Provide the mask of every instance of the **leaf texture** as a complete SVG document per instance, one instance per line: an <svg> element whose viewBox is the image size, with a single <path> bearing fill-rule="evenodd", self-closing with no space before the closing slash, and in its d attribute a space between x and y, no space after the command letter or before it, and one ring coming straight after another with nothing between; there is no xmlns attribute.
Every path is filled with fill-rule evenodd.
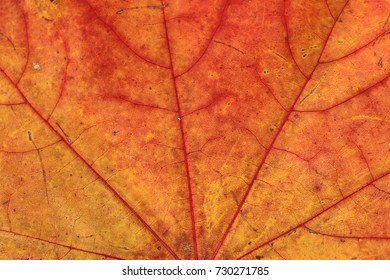
<svg viewBox="0 0 390 280"><path fill-rule="evenodd" d="M0 240L0 259L390 259L390 143L389 50L390 2L386 0L281 0L273 1L229 0L192 1L74 0L2 0L0 4Z"/></svg>

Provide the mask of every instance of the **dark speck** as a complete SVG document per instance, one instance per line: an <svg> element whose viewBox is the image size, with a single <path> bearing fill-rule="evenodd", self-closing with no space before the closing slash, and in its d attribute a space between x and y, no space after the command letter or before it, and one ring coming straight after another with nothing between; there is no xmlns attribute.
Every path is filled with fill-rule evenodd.
<svg viewBox="0 0 390 280"><path fill-rule="evenodd" d="M378 63L378 67L379 65L382 69L383 65L383 61L381 56Z"/></svg>

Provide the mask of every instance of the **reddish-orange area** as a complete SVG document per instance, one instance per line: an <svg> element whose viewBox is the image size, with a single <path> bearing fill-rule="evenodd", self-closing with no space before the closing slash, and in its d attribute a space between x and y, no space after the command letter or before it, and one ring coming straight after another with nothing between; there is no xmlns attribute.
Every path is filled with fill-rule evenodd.
<svg viewBox="0 0 390 280"><path fill-rule="evenodd" d="M389 51L390 3L386 0L371 1L357 0L286 0L270 1L226 0L196 1L164 0L69 0L1 0L0 16L0 259L390 259L390 147Z"/></svg>

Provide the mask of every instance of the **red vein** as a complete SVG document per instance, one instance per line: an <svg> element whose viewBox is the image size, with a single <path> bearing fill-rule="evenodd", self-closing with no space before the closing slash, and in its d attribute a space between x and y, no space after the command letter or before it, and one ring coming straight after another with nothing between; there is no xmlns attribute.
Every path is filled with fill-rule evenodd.
<svg viewBox="0 0 390 280"><path fill-rule="evenodd" d="M19 103L0 103L0 106L14 106L23 105L26 103L22 102L17 102Z"/></svg>
<svg viewBox="0 0 390 280"><path fill-rule="evenodd" d="M242 208L247 198L253 187L255 181L259 174L275 143L288 120L290 116L294 111L295 104L297 103L304 90L311 79L313 75L319 64L319 62L334 28L337 21L336 19L329 32L327 37L324 42L324 46L318 58L316 65L303 85L300 91L297 95L293 103L288 111L285 115L272 141L268 147L255 172L242 199L237 208L229 224L222 237L218 243L214 252L211 257L214 260L220 250L226 239ZM344 4L344 5L337 19L338 19L342 13L346 6L349 0Z"/></svg>
<svg viewBox="0 0 390 280"><path fill-rule="evenodd" d="M325 64L335 62L350 56L354 54L355 54L362 49L363 49L383 36L387 36L390 29L387 29L387 30L381 33L373 39L367 43L354 50L350 53L340 57L331 60L323 61L318 62L321 64Z"/></svg>
<svg viewBox="0 0 390 280"><path fill-rule="evenodd" d="M294 63L298 69L301 74L307 79L308 79L308 77L301 69L296 60L291 48L291 45L289 32L287 20L286 9L285 1L283 1L283 12L284 10L283 19L283 24L286 31L286 38L289 52L292 59Z"/></svg>
<svg viewBox="0 0 390 280"><path fill-rule="evenodd" d="M314 234L318 234L324 236L333 238L352 239L357 239L376 240L390 240L390 237L382 236L354 236L342 235L330 234L326 233L316 230L314 230L310 228L305 225L302 225L302 228L304 228L310 231Z"/></svg>
<svg viewBox="0 0 390 280"><path fill-rule="evenodd" d="M390 195L390 192L383 190L379 188L373 184L373 187L379 191L388 195Z"/></svg>
<svg viewBox="0 0 390 280"><path fill-rule="evenodd" d="M271 95L284 111L288 111L279 100L274 93L274 92L270 86L262 79L260 74L256 68L254 68L255 71L257 75L256 76L260 83L266 87L268 91Z"/></svg>
<svg viewBox="0 0 390 280"><path fill-rule="evenodd" d="M194 253L195 259L199 259L197 244L196 222L192 188L191 184L189 167L188 152L184 131L183 122L183 114L179 97L176 81L176 77L174 71L171 48L170 43L167 24L166 19L165 9L162 9L165 30L165 34L169 56L171 73L175 93L175 97L177 106L178 118L180 129L181 138L186 174L188 193L189 206L190 206L191 221L193 240ZM165 5L164 0L161 0L161 4Z"/></svg>
<svg viewBox="0 0 390 280"><path fill-rule="evenodd" d="M17 53L15 46L13 42L10 37L1 32L0 31L0 35L7 39L7 40L12 47L15 52Z"/></svg>
<svg viewBox="0 0 390 280"><path fill-rule="evenodd" d="M335 18L329 6L329 4L327 0L325 0L325 3L327 7L329 13L333 19L334 21L335 19Z"/></svg>
<svg viewBox="0 0 390 280"><path fill-rule="evenodd" d="M38 149L43 149L47 148L51 146L53 146L58 143L62 141L61 140L57 140L59 141L56 141L52 143L48 144L44 146L34 148L29 150L19 151L0 150L1 153L14 154L22 154L31 152L35 152L37 148Z"/></svg>
<svg viewBox="0 0 390 280"><path fill-rule="evenodd" d="M212 40L215 42L219 44L221 44L228 47L233 49L241 53L241 54L245 54L245 53L236 47L233 46L233 45L220 41L216 40Z"/></svg>
<svg viewBox="0 0 390 280"><path fill-rule="evenodd" d="M209 108L218 101L215 99L212 100L212 101L207 104L200 107L196 109L194 109L194 110L183 115L183 117L186 117L191 115L195 113Z"/></svg>
<svg viewBox="0 0 390 280"><path fill-rule="evenodd" d="M298 154L292 151L287 150L282 148L273 147L273 149L279 151L290 154L298 158L303 161L307 162L308 163L315 157L317 156L319 152L318 152L314 155L308 159L304 158Z"/></svg>
<svg viewBox="0 0 390 280"><path fill-rule="evenodd" d="M164 240L155 232L137 212L124 198L122 198L120 194L99 174L97 170L92 167L64 137L51 125L49 121L45 119L42 115L29 101L17 84L15 84L7 74L0 67L0 72L2 72L9 81L15 88L29 107L41 120L45 124L58 136L71 152L77 156L91 171L91 172L101 180L106 188L133 214L140 222L146 230L147 230L157 239L174 258L179 259L179 258L176 254Z"/></svg>
<svg viewBox="0 0 390 280"><path fill-rule="evenodd" d="M390 170L370 182L344 197L335 203L325 208L321 211L312 217L299 224L288 230L280 234L248 251L248 252L239 257L238 259L242 259L247 256L251 254L255 251L265 246L286 235L287 235L297 229L304 226L308 223L327 211L334 208L335 207L345 201L349 198L363 190L374 183L375 182L381 179L390 174Z"/></svg>
<svg viewBox="0 0 390 280"><path fill-rule="evenodd" d="M36 237L31 236L24 234L6 230L0 229L0 232L11 234L23 237L30 239L39 241L59 246L73 250L79 251L96 255L102 256L108 258L116 259L118 260L122 260L122 258L102 253L92 251L76 247L67 245L60 243L55 242Z"/></svg>
<svg viewBox="0 0 390 280"><path fill-rule="evenodd" d="M362 159L363 159L366 165L371 177L371 179L374 179L374 177L369 163L363 151L359 145L353 140L351 139L350 141L354 144L359 151L360 157Z"/></svg>
<svg viewBox="0 0 390 280"><path fill-rule="evenodd" d="M221 14L219 21L210 38L206 45L203 49L198 58L185 70L181 73L176 75L175 78L177 78L185 74L194 68L203 57L210 46L213 39L220 28L222 24L223 14L224 16L229 0L226 0L222 9Z"/></svg>
<svg viewBox="0 0 390 280"><path fill-rule="evenodd" d="M116 32L116 30L107 23L98 15L96 11L92 6L87 0L83 0L89 7L99 21L108 28L110 29L120 42L124 45L136 56L142 60L153 65L157 66L162 68L169 69L169 67L163 65L157 64L157 63L150 60L136 52L130 45L126 43L124 39Z"/></svg>
<svg viewBox="0 0 390 280"><path fill-rule="evenodd" d="M294 109L295 112L308 113L324 112L332 109L346 103L351 100L359 96L376 87L386 81L390 76L388 75L381 80L368 87L353 95L340 102L329 107L324 109L312 110L298 110Z"/></svg>

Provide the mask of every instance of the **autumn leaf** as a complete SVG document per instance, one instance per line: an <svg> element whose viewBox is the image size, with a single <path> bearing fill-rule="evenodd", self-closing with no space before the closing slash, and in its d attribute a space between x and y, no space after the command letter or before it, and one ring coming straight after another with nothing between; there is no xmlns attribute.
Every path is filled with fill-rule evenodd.
<svg viewBox="0 0 390 280"><path fill-rule="evenodd" d="M290 0L264 1L236 0L185 1L131 0L0 0L0 259L390 259L390 155L389 40L390 2L386 0Z"/></svg>

